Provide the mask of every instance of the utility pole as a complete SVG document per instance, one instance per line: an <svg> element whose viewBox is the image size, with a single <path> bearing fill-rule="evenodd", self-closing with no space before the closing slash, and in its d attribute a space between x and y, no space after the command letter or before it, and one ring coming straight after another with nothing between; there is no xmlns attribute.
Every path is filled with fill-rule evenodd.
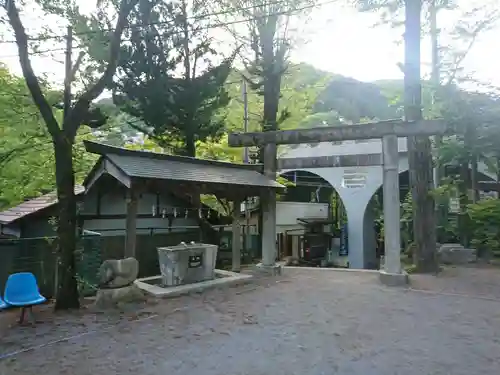
<svg viewBox="0 0 500 375"><path fill-rule="evenodd" d="M244 133L248 132L248 94L246 81L247 80L243 79L242 87L242 91L244 108ZM244 147L244 152L243 159L244 163L249 163L249 152L248 147Z"/></svg>
<svg viewBox="0 0 500 375"><path fill-rule="evenodd" d="M243 248L246 253L249 249L250 240L250 230L249 226L250 222L249 212L250 198L246 198L244 202L245 224L243 227ZM244 110L244 133L248 132L248 95L247 84L245 78L243 78L242 83L242 91ZM243 162L248 165L249 162L249 151L248 147L244 147L243 154Z"/></svg>
<svg viewBox="0 0 500 375"><path fill-rule="evenodd" d="M72 74L73 69L72 62L73 38L73 31L71 26L68 26L67 29L66 49L65 58L65 68L64 91L64 110L63 108L64 117L65 119L69 112L71 105L71 84L73 79Z"/></svg>

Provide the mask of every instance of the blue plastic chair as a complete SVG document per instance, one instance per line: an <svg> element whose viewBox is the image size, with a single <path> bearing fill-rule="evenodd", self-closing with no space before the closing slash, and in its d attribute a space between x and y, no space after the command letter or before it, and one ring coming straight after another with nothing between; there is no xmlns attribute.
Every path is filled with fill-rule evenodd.
<svg viewBox="0 0 500 375"><path fill-rule="evenodd" d="M0 310L7 308L8 306L2 298L0 296Z"/></svg>
<svg viewBox="0 0 500 375"><path fill-rule="evenodd" d="M32 273L27 272L23 272L10 275L7 280L5 287L4 298L6 304L17 307L21 307L21 312L20 323L23 323L26 309L27 307L32 318L32 306L45 302L47 299L40 294L36 279Z"/></svg>

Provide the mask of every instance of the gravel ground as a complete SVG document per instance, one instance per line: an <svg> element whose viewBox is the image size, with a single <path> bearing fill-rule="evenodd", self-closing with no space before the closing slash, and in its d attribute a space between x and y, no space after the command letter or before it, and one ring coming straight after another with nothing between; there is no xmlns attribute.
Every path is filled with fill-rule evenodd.
<svg viewBox="0 0 500 375"><path fill-rule="evenodd" d="M202 294L147 304L115 314L97 314L85 310L77 314L53 316L49 311L38 313L43 322L33 327L6 326L16 317L11 313L3 315L0 321L0 375L31 374L111 375L116 374L167 375L284 374L416 375L447 374L496 374L500 366L500 270L480 269L451 269L438 276L413 276L412 288L420 290L388 288L379 285L376 274L319 270L286 270L285 276L275 279L261 278L249 285L206 292ZM46 344L37 348L6 357L1 356L27 347ZM76 334L81 336L62 342L52 342Z"/></svg>

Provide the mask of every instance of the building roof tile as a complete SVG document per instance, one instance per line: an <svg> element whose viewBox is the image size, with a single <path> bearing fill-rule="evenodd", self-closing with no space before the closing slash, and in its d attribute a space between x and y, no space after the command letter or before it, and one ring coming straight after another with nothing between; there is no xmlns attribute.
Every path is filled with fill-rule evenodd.
<svg viewBox="0 0 500 375"><path fill-rule="evenodd" d="M218 165L205 165L195 164L188 161L150 159L139 156L130 156L111 154L105 156L126 174L131 177L150 179L155 179L179 181L209 183L246 186L277 188L283 187L278 183L268 178L262 174L256 171L248 169L242 169Z"/></svg>
<svg viewBox="0 0 500 375"><path fill-rule="evenodd" d="M0 212L0 224L9 224L24 217L47 208L57 203L58 199L55 191L27 201L26 201L14 207L8 209L4 211ZM75 188L75 195L79 195L85 192L84 187L77 185Z"/></svg>
<svg viewBox="0 0 500 375"><path fill-rule="evenodd" d="M144 151L133 150L110 146L95 142L85 141L87 151L101 155L110 161L124 173L130 177L149 179L168 180L182 182L217 184L257 187L272 188L284 188L284 186L260 173L261 166L257 165L242 164L180 156Z"/></svg>

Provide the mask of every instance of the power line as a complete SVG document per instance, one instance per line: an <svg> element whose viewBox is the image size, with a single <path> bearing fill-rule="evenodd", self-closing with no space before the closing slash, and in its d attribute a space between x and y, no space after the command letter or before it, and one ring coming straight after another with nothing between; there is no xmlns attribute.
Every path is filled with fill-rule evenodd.
<svg viewBox="0 0 500 375"><path fill-rule="evenodd" d="M327 4L335 2L335 0L331 0L321 3L308 5L300 8L295 8L290 10L284 11L265 14L261 16L253 17L224 23L220 23L213 25L209 25L203 29L217 28L225 26L247 22L263 18L274 15L285 15L302 10L323 6ZM65 48L56 48L43 51L36 51L30 54L42 54L50 52L65 51ZM235 12L227 12L212 13L211 15L215 15L230 14ZM297 91L297 88L284 88L280 91L285 91L290 90ZM254 9L260 6L255 6L255 5L251 7L243 8L241 9ZM137 25L137 27L141 27L148 26L154 24L150 24L146 25ZM240 84L240 82L230 82L226 84ZM210 15L206 15L202 17L197 17L198 19L207 17ZM276 2L273 4L279 4L284 1ZM10 56L0 56L0 58L5 58ZM59 38L59 36L54 36L50 38ZM327 86L317 86L318 88L322 87L323 88ZM82 48L81 44L80 46L75 47L78 48ZM305 88L310 88L315 86L309 86ZM273 5L271 3L264 5ZM18 57L16 55L11 57ZM0 42L1 43L8 43L6 42ZM43 39L49 39L48 37ZM172 33L175 35L176 33Z"/></svg>
<svg viewBox="0 0 500 375"><path fill-rule="evenodd" d="M280 5L289 2L286 0L282 0L278 1L270 2L258 5L254 5L242 8L210 13L204 15L187 17L188 20L194 20L194 21L206 19L213 16L229 15L233 15L245 10L251 10L259 8L263 6ZM285 11L270 13L258 17L232 22L223 23L215 27L227 26L236 23L245 22L267 17L273 15L285 15L289 13L293 13L299 11L318 7L336 2L336 0L330 0L322 3L308 5L291 9ZM123 29L145 28L145 27L161 25L173 25L175 21L173 19L168 21L161 21L144 24L132 25L127 26ZM56 39L62 39L66 37L66 35L54 35L50 36L46 36L34 38L28 38L28 41L44 41ZM104 29L102 30L92 30L74 33L74 36L80 36L96 34L102 32L111 32L115 29ZM16 44L17 40L8 40L6 41L0 41L0 44ZM208 28L215 28L213 26Z"/></svg>
<svg viewBox="0 0 500 375"><path fill-rule="evenodd" d="M275 15L277 16L282 15L289 15L295 12L314 8L323 6L332 3L336 2L336 0L329 0L324 2L316 4L312 4L301 7L279 12L270 13L260 16L253 17L232 21L221 23L214 24L203 27L201 29L209 30L232 25L239 24L261 19L267 17ZM31 53L31 55L37 55L52 52L65 51L65 48L55 48L42 51L36 51ZM74 33L75 36L88 34L93 33L97 33L97 31L91 31L93 32L79 33ZM18 57L18 55L3 55L5 56L0 56L0 58L9 58ZM138 27L145 27L150 26L155 24L153 23L149 24L143 25L135 25ZM184 31L179 31L170 34L173 35L182 34ZM0 43L18 43L15 41L4 41ZM74 48L82 48L86 46L83 44L80 44ZM124 39L121 41L132 41L129 39ZM61 38L61 36L54 36L53 38ZM253 6L254 9L258 6ZM282 2L277 2L277 4L281 3ZM46 36L45 39L49 39ZM29 39L33 41L35 39Z"/></svg>
<svg viewBox="0 0 500 375"><path fill-rule="evenodd" d="M59 52L64 53L66 49L67 48L55 48L53 49L49 49L38 51L34 51L30 53L31 56L36 55L41 55L52 52ZM18 54L15 54L11 55L0 55L0 57L1 59L6 58L18 58L19 56ZM81 48L78 46L74 48Z"/></svg>

